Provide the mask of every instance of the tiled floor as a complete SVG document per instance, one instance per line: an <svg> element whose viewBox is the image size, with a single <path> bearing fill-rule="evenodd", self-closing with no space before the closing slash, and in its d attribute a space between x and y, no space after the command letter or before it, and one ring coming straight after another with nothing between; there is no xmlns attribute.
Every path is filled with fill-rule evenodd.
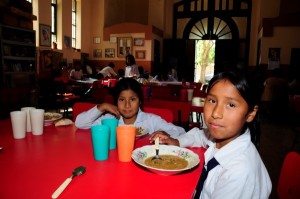
<svg viewBox="0 0 300 199"><path fill-rule="evenodd" d="M280 173L281 168L285 155L291 150L291 146L295 137L295 133L293 129L293 125L291 123L291 118L285 116L285 120L279 114L278 117L281 117L276 120L272 120L265 117L261 119L261 142L260 146L259 151L264 162L266 166L272 181L272 191L270 199L278 199L277 192L277 186L278 180ZM293 150L300 153L300 138Z"/></svg>

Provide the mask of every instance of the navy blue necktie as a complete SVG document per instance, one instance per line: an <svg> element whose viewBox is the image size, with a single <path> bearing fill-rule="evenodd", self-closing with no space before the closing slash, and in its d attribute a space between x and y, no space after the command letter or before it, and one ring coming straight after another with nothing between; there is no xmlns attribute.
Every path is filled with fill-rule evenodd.
<svg viewBox="0 0 300 199"><path fill-rule="evenodd" d="M194 199L198 199L200 196L200 194L202 190L204 183L208 175L209 171L215 167L215 166L219 165L218 161L213 157L212 159L208 161L207 167L207 171L203 165L203 167L201 175L199 180L195 191L196 191L195 196L194 194Z"/></svg>

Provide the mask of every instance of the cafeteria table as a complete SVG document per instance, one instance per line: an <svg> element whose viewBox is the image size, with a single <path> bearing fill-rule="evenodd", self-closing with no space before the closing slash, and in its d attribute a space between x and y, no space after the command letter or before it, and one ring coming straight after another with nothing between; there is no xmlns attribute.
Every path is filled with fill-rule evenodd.
<svg viewBox="0 0 300 199"><path fill-rule="evenodd" d="M56 127L53 125L44 127L44 134L40 136L35 136L28 132L25 139L14 139L12 135L12 128L10 119L0 120L0 146L4 148L0 152L0 164L1 176L0 199L39 198L50 198L54 191L63 183L66 178L70 177L74 168L82 165L86 167L86 173L80 176L75 177L59 198L63 199L90 198L140 198L147 199L154 198L191 199L203 166L203 157L205 150L204 148L189 148L200 156L200 164L192 169L176 175L170 176L163 176L153 173L138 165L132 161L127 163L119 162L117 149L110 150L109 155L109 159L104 161L94 161L90 130L77 129L74 125ZM136 141L135 148L150 144L147 136Z"/></svg>

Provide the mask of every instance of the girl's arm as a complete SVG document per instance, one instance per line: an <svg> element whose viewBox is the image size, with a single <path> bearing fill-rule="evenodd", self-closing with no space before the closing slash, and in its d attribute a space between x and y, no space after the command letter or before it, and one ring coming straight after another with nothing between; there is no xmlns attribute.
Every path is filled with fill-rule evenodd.
<svg viewBox="0 0 300 199"><path fill-rule="evenodd" d="M97 124L101 124L101 118L103 117L99 117L105 112L108 112L118 118L120 117L120 114L116 106L108 103L103 103L101 104L96 106L87 111L83 112L77 116L75 123L75 126L78 128L84 129L88 129L92 126Z"/></svg>

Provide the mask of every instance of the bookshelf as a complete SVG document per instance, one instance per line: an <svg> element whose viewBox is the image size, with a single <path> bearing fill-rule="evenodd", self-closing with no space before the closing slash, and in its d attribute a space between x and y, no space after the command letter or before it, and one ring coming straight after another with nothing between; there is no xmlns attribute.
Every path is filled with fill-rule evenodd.
<svg viewBox="0 0 300 199"><path fill-rule="evenodd" d="M0 24L0 41L1 51L0 55L1 61L0 71L1 73L1 87L28 87L26 86L34 87L36 82L36 50L35 31L33 30L10 26Z"/></svg>

